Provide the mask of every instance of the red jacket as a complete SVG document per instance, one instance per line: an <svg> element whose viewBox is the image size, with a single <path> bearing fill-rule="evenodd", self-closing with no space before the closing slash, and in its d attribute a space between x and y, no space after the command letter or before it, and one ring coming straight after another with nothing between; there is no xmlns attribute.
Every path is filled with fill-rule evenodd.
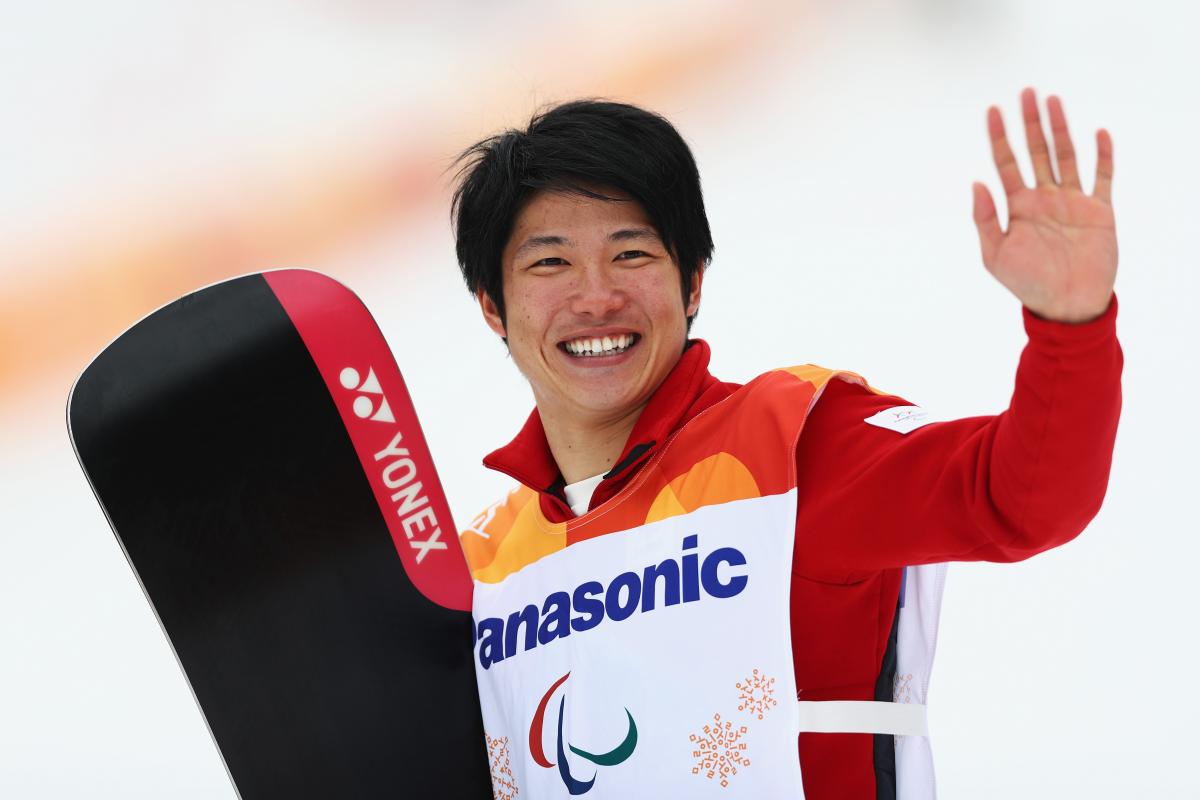
<svg viewBox="0 0 1200 800"><path fill-rule="evenodd" d="M882 409L910 403L896 396L875 394L849 382L831 381L808 419L797 448L798 498L791 603L796 687L810 700L890 700L891 676L886 671L903 566L950 561L1018 561L1075 538L1097 512L1105 495L1120 407L1123 357L1115 332L1116 296L1103 316L1085 324L1045 321L1022 309L1029 341L1021 356L1010 406L1003 413L928 424L905 435L863 422ZM618 493L671 433L740 386L719 381L708 372L709 346L694 339L638 418L621 457L592 495L591 508ZM799 746L806 795L812 800L868 800L894 796L894 777L889 774L889 746L882 747L877 781L874 738L868 734L801 734ZM484 463L537 490L546 519L558 522L574 517L562 494L563 480L547 444L536 408L514 440L485 458ZM876 697L877 681L887 692Z"/></svg>

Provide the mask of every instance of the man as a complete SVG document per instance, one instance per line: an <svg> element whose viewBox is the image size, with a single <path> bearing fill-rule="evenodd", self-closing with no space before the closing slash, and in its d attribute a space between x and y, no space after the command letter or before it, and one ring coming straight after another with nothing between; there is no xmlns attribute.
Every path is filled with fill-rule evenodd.
<svg viewBox="0 0 1200 800"><path fill-rule="evenodd" d="M679 134L659 116L624 104L578 100L536 115L526 131L508 131L470 147L454 201L458 259L490 329L502 338L533 391L536 407L515 439L483 461L519 481L510 495L480 515L460 537L475 583L477 672L497 796L713 796L790 797L829 798L933 797L928 748L904 748L924 731L904 701L923 702L940 593L937 577L913 568L956 560L1017 561L1073 539L1098 511L1105 492L1120 405L1121 351L1115 336L1117 247L1111 199L1112 143L1101 129L1094 192L1083 193L1060 100L1048 104L1060 179L1054 177L1034 92L1021 96L1036 186L1024 185L997 108L988 109L988 130L1011 216L1004 232L986 187L974 184L974 211L985 267L1021 301L1029 343L1022 354L1010 407L1003 414L933 423L903 399L874 389L857 375L808 365L772 371L741 388L708 374L709 345L687 338L713 248L694 160Z"/></svg>

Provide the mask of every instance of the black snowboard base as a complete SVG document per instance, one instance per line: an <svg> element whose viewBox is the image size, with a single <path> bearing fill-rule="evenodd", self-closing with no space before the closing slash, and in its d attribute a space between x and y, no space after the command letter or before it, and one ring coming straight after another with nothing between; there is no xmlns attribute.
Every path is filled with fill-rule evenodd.
<svg viewBox="0 0 1200 800"><path fill-rule="evenodd" d="M100 354L79 377L68 404L68 426L81 464L176 653L241 798L491 798L488 764L471 655L470 584L453 525L399 372L366 308L343 286L317 273L289 270L232 279L184 297L139 322ZM385 475L388 459L373 457L389 445L406 460Z"/></svg>

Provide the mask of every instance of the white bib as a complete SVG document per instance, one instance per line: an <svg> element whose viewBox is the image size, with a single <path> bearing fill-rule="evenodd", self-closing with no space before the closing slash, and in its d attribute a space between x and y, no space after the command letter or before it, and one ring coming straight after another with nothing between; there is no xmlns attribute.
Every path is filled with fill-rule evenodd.
<svg viewBox="0 0 1200 800"><path fill-rule="evenodd" d="M475 585L476 664L488 741L505 740L511 778L524 797L570 797L573 790L595 798L680 797L803 798L797 749L798 722L788 616L795 506L795 492L704 507L631 530L583 541L525 567L501 583ZM627 746L607 759L599 757Z"/></svg>

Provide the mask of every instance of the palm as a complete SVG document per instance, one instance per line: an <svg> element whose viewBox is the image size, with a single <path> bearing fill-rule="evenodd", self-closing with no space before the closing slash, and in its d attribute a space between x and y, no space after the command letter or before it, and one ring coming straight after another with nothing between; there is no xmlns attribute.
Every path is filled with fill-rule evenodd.
<svg viewBox="0 0 1200 800"><path fill-rule="evenodd" d="M979 232L984 263L988 270L1033 312L1050 319L1077 323L1100 315L1109 304L1117 266L1117 246L1111 197L1112 145L1106 131L1099 131L1096 188L1092 196L1081 190L1065 118L1057 98L1051 96L1049 107L1061 182L1054 178L1032 90L1026 90L1022 97L1026 129L1037 185L1032 188L1025 185L1007 142L998 109L989 109L988 120L994 156L1008 198L1009 230L1001 231L990 194L982 184L974 184L974 215Z"/></svg>

